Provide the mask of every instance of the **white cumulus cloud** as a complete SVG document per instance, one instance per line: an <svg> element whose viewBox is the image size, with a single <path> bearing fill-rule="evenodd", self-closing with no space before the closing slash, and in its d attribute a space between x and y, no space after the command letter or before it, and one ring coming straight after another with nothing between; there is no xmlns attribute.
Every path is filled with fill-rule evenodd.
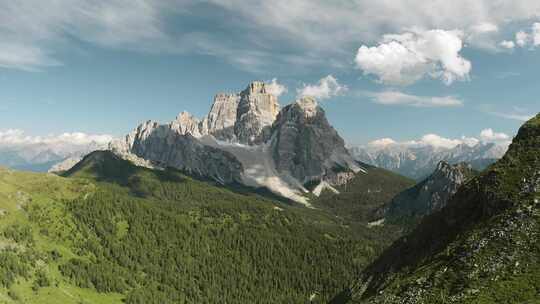
<svg viewBox="0 0 540 304"><path fill-rule="evenodd" d="M363 44L358 50L355 59L356 66L366 75L375 75L381 83L405 85L411 84L427 76L441 80L448 85L457 80L468 80L471 67L471 62L460 55L463 45L462 32L457 30L449 31L437 29L433 30L408 32L401 34L384 35L379 45L370 47Z"/></svg>
<svg viewBox="0 0 540 304"><path fill-rule="evenodd" d="M506 49L514 49L515 47L515 43L512 41L504 40L499 43L500 46Z"/></svg>
<svg viewBox="0 0 540 304"><path fill-rule="evenodd" d="M515 36L516 42L518 46L523 47L527 45L530 37L528 36L530 35L523 31L520 31L515 34Z"/></svg>
<svg viewBox="0 0 540 304"><path fill-rule="evenodd" d="M533 23L530 29L518 31L515 35L515 40L517 45L521 47L531 47L533 48L540 45L540 23L536 22L534 23Z"/></svg>
<svg viewBox="0 0 540 304"><path fill-rule="evenodd" d="M277 97L281 96L282 94L287 93L288 90L286 86L282 84L278 83L276 78L273 78L270 82L266 84L266 88L267 92Z"/></svg>
<svg viewBox="0 0 540 304"><path fill-rule="evenodd" d="M504 133L502 133L494 132L493 129L489 128L481 131L480 135L480 139L485 142L507 142L510 140L510 136Z"/></svg>
<svg viewBox="0 0 540 304"><path fill-rule="evenodd" d="M459 139L451 139L440 136L436 134L426 134L420 139L420 143L424 145L432 146L438 148L445 148L449 149L463 143L463 141Z"/></svg>
<svg viewBox="0 0 540 304"><path fill-rule="evenodd" d="M377 148L384 148L384 147L396 144L398 143L394 140L390 138L382 138L369 142L368 144L369 146Z"/></svg>
<svg viewBox="0 0 540 304"><path fill-rule="evenodd" d="M407 94L399 91L391 90L379 92L365 92L364 94L372 99L376 103L386 105L400 105L416 107L455 107L463 105L463 101L453 96L420 96Z"/></svg>
<svg viewBox="0 0 540 304"><path fill-rule="evenodd" d="M302 97L307 96L313 97L317 99L326 99L344 94L348 90L347 86L340 84L336 78L331 75L329 75L319 80L318 84L309 85L311 84L306 84L301 88L297 89L297 93L298 97Z"/></svg>

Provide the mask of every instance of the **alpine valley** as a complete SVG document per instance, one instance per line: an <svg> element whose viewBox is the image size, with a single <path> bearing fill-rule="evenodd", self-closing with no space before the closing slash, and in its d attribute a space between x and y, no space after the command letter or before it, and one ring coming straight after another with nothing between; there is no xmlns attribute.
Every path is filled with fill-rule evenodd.
<svg viewBox="0 0 540 304"><path fill-rule="evenodd" d="M67 151L58 151L40 144L38 156L30 147L17 147L9 156L16 160L28 148L26 163L0 169L0 303L124 303L128 304L169 303L537 303L540 299L540 113L523 125L508 148L492 144L459 145L442 151L424 147L349 148L327 118L324 110L313 97L301 97L282 107L267 82L253 81L240 93L217 93L208 114L200 119L184 111L169 123L146 120L122 138L82 144ZM49 173L18 171L39 156Z"/></svg>

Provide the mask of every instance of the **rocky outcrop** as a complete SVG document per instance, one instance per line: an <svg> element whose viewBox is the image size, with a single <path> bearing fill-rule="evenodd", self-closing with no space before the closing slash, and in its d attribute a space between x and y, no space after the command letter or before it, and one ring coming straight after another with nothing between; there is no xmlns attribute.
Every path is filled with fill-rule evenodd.
<svg viewBox="0 0 540 304"><path fill-rule="evenodd" d="M309 97L305 97L285 107L279 114L272 128L273 138L271 143L274 161L278 172L285 172L303 183L320 179L335 172L344 171L358 172L360 169L345 148L345 143L334 128L328 123L323 109L319 107L314 99Z"/></svg>
<svg viewBox="0 0 540 304"><path fill-rule="evenodd" d="M179 134L183 135L190 134L195 137L201 137L200 127L201 123L199 120L189 113L184 111L178 115L176 119L170 123L170 129L174 131Z"/></svg>
<svg viewBox="0 0 540 304"><path fill-rule="evenodd" d="M378 212L379 216L394 218L404 218L411 219L418 218L442 209L446 205L449 200L465 182L474 176L475 173L470 164L462 163L451 165L441 160L437 166L436 170L427 178L413 187L406 190L397 195L390 203L385 206Z"/></svg>
<svg viewBox="0 0 540 304"><path fill-rule="evenodd" d="M209 134L220 140L231 140L235 139L234 128L237 116L237 110L240 98L238 94L228 94L220 93L215 96L213 104L210 111L207 116L202 122L200 128L201 134Z"/></svg>
<svg viewBox="0 0 540 304"><path fill-rule="evenodd" d="M240 93L240 100L238 105L236 121L234 127L234 131L237 139L240 143L253 144L259 144L264 142L269 139L271 131L271 127L276 118L280 109L277 97L266 92L266 87L264 83L260 82L252 82L244 91Z"/></svg>

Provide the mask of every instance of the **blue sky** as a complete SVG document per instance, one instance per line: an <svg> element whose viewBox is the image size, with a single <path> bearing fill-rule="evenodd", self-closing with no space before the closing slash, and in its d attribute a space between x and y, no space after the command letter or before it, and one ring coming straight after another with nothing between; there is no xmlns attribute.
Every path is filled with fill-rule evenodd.
<svg viewBox="0 0 540 304"><path fill-rule="evenodd" d="M252 80L275 80L288 89L279 99L284 106L294 100L308 86L326 111L330 121L348 142L358 144L385 137L399 141L412 140L431 133L447 138L478 137L481 130L492 128L495 133L514 134L523 121L540 110L538 72L540 68L540 5L537 1L476 1L474 5L466 1L409 1L408 5L392 1L373 2L365 0L347 2L294 0L265 2L225 1L114 0L108 1L59 0L52 4L34 0L0 2L0 130L19 129L32 136L76 132L121 136L146 119L169 122L181 111L186 110L200 117L206 114L216 92L239 92Z"/></svg>

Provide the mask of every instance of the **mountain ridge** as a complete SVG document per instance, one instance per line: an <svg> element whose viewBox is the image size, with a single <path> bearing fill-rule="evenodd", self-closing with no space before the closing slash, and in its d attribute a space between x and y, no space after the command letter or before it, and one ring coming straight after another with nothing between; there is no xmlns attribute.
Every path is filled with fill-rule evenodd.
<svg viewBox="0 0 540 304"><path fill-rule="evenodd" d="M465 183L477 174L472 168L471 164L461 163L451 165L444 161L440 161L433 173L422 181L410 188L405 190L397 195L387 204L377 211L377 216L394 221L399 220L403 220L414 223L424 216L440 210L445 206L450 198L456 193L460 186Z"/></svg>
<svg viewBox="0 0 540 304"><path fill-rule="evenodd" d="M521 127L503 158L461 187L442 210L424 218L420 224L408 235L397 241L363 271L361 278L347 291L338 296L333 303L343 303L350 299L355 303L443 303L447 300L453 303L527 302L538 300L536 291L540 286L540 246L538 242L540 231L540 113Z"/></svg>
<svg viewBox="0 0 540 304"><path fill-rule="evenodd" d="M455 164L463 162L469 163L476 171L481 171L502 157L507 150L506 146L494 143L489 143L479 142L472 145L463 143L450 148L440 148L424 144L405 144L393 143L380 146L376 145L358 146L350 148L351 153L356 159L365 163L390 170L415 179L421 181L433 172L440 161L445 161L451 164Z"/></svg>

